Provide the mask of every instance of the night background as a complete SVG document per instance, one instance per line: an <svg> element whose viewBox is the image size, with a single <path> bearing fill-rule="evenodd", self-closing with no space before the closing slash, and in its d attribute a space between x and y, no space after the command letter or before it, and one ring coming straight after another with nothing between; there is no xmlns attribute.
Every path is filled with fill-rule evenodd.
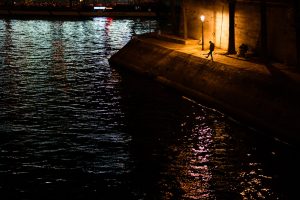
<svg viewBox="0 0 300 200"><path fill-rule="evenodd" d="M0 199L103 199L183 200L200 199L210 200L237 199L294 199L298 196L299 162L299 100L300 96L299 49L299 2L295 0L151 0L105 1L22 1L0 0ZM209 50L209 40L215 44L213 59L206 57Z"/></svg>

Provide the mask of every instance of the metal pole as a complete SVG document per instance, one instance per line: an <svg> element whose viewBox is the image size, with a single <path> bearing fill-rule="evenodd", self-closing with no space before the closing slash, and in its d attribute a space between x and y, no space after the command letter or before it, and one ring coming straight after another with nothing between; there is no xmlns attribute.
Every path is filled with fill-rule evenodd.
<svg viewBox="0 0 300 200"><path fill-rule="evenodd" d="M202 50L204 50L204 31L203 26L204 22L202 20Z"/></svg>
<svg viewBox="0 0 300 200"><path fill-rule="evenodd" d="M185 1L186 0L182 0L182 9L183 23L183 35L184 39L187 39L187 27L186 16Z"/></svg>

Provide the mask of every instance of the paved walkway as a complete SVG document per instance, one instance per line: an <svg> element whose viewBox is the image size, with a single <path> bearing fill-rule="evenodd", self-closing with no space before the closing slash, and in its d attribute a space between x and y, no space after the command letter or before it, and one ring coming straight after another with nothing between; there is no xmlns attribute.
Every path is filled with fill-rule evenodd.
<svg viewBox="0 0 300 200"><path fill-rule="evenodd" d="M287 78L291 81L300 85L300 70L295 67L287 66L283 64L277 63L273 63L267 66L261 62L254 58L245 59L237 57L236 55L225 55L226 51L221 49L216 49L214 53L214 62L217 62L232 66L240 69L252 71L259 73L262 73L268 76L278 76ZM184 41L183 39L177 38L181 41L175 42L176 38L172 38L172 40L162 36L155 35L154 37L145 37L145 41L148 42L154 43L161 46L181 52L189 54L206 59L211 59L206 57L209 50L201 51L201 45L197 44L197 40ZM183 40L185 44L180 44Z"/></svg>

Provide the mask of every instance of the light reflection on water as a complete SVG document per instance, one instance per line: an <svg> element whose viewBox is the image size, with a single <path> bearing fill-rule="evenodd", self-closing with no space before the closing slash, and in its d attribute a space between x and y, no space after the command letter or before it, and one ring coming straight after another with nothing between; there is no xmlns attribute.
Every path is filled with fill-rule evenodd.
<svg viewBox="0 0 300 200"><path fill-rule="evenodd" d="M44 20L0 20L0 82L0 135L0 195L9 199L118 199L184 199L290 199L297 191L292 183L297 180L299 158L296 150L284 145L278 144L265 137L261 137L244 127L229 120L227 116L182 97L177 93L149 80L119 69L109 66L107 59L127 42L133 33L141 34L149 31L148 24L152 25L152 32L156 27L156 20L130 19L95 18L90 20L74 21Z"/></svg>

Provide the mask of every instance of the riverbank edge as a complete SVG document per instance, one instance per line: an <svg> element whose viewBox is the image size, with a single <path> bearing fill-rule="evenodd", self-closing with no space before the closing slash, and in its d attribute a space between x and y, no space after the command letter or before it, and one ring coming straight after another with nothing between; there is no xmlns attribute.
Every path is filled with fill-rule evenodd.
<svg viewBox="0 0 300 200"><path fill-rule="evenodd" d="M109 58L110 65L129 69L149 77L164 84L176 89L183 93L218 109L223 112L227 113L237 120L243 122L268 135L283 142L291 144L300 144L300 127L298 124L300 120L299 115L299 87L282 80L274 80L274 77L248 70L239 69L235 67L217 62L212 61L147 42L147 39L136 39L131 40L121 49Z"/></svg>
<svg viewBox="0 0 300 200"><path fill-rule="evenodd" d="M78 10L70 11L57 11L53 10L44 11L46 10L40 11L15 10L0 9L0 16L5 17L77 17L75 18L84 17L156 17L156 13L154 12L138 12L140 11L132 12L115 12L117 11L112 12L108 12L94 11L96 12L88 11L82 11Z"/></svg>

